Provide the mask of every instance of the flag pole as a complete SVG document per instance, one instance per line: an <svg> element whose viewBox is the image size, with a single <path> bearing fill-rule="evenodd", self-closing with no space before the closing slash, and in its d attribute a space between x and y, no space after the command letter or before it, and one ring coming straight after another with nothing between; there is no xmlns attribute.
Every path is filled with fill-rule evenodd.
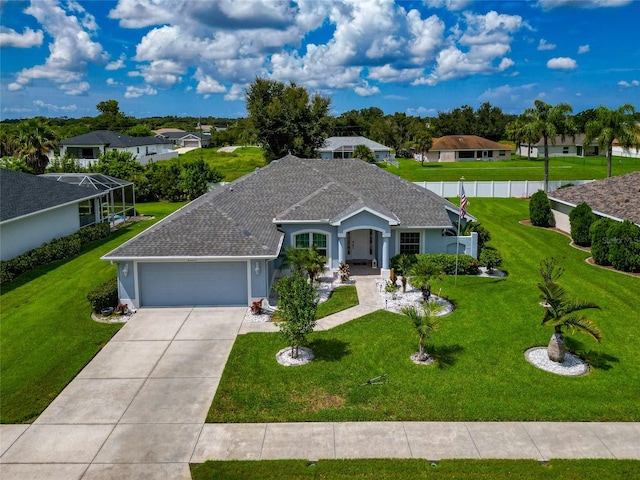
<svg viewBox="0 0 640 480"><path fill-rule="evenodd" d="M464 180L464 175L460 180L460 189L459 193L460 199L460 207L459 218L457 227L456 244L456 260L455 271L454 286L457 286L458 267L459 245L459 241L461 222L465 215L465 211L466 197L464 193L464 188L463 184Z"/></svg>

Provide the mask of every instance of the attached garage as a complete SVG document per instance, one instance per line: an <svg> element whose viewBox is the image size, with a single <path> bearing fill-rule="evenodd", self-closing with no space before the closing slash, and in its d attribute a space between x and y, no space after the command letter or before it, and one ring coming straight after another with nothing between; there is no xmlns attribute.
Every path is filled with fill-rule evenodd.
<svg viewBox="0 0 640 480"><path fill-rule="evenodd" d="M247 262L185 262L147 263L139 262L138 267L138 273L140 293L140 306L149 307L174 306L248 306Z"/></svg>
<svg viewBox="0 0 640 480"><path fill-rule="evenodd" d="M199 140L187 140L185 139L183 143L183 146L186 147L190 147L199 148L200 146L200 144Z"/></svg>

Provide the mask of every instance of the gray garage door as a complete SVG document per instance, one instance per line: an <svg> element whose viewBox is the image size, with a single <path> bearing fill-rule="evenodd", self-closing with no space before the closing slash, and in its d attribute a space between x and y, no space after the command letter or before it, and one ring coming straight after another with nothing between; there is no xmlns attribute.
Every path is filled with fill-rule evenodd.
<svg viewBox="0 0 640 480"><path fill-rule="evenodd" d="M199 141L197 140L186 140L182 143L184 143L184 147L199 147Z"/></svg>
<svg viewBox="0 0 640 480"><path fill-rule="evenodd" d="M247 269L245 262L203 262L201 263L140 263L138 267L140 296L142 306L237 305L244 306L248 304L248 297L246 273Z"/></svg>

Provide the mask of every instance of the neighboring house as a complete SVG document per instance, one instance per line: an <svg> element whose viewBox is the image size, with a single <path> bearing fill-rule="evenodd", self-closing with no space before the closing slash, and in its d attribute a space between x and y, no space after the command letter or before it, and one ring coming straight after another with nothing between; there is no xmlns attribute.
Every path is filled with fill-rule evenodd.
<svg viewBox="0 0 640 480"><path fill-rule="evenodd" d="M557 227L570 234L569 214L579 203L586 202L597 216L610 218L617 221L621 221L627 219L640 226L640 170L631 173L604 179L585 184L559 189L549 194L549 198Z"/></svg>
<svg viewBox="0 0 640 480"><path fill-rule="evenodd" d="M357 145L365 145L373 152L376 161L383 161L391 158L391 149L381 144L361 136L350 136L348 137L330 137L325 140L324 146L318 149L319 154L321 159L337 159L352 158L354 150Z"/></svg>
<svg viewBox="0 0 640 480"><path fill-rule="evenodd" d="M151 160L163 160L177 157L178 153L173 151L173 144L168 140L154 136L142 137L136 137L105 130L100 130L70 138L60 142L60 156L67 154L77 159L83 167L96 162L99 156L111 151L117 151L130 152L137 161L143 165L147 164Z"/></svg>
<svg viewBox="0 0 640 480"><path fill-rule="evenodd" d="M574 156L582 157L589 156L595 156L599 155L598 139L594 139L589 145L584 145L584 134L578 134L574 136L568 135L563 138L558 134L555 139L555 146L550 139L548 140L549 157ZM530 156L534 158L544 158L545 154L544 147L544 140L542 139L534 144L521 143L517 152L520 156Z"/></svg>
<svg viewBox="0 0 640 480"><path fill-rule="evenodd" d="M640 158L640 149L633 148L623 148L619 143L616 138L613 143L612 150L612 155L614 156L623 157ZM640 134L638 134L638 139L640 142ZM637 125L638 129L640 129L640 124ZM603 154L607 154L604 151Z"/></svg>
<svg viewBox="0 0 640 480"><path fill-rule="evenodd" d="M58 182L54 179L4 169L0 169L0 259L8 260L54 239L72 234L84 226L102 221L102 199L104 192L75 185Z"/></svg>
<svg viewBox="0 0 640 480"><path fill-rule="evenodd" d="M175 145L179 147L202 148L210 145L210 135L197 132L167 132L157 135L160 137L169 140Z"/></svg>
<svg viewBox="0 0 640 480"><path fill-rule="evenodd" d="M450 162L465 161L488 160L507 160L511 158L511 146L502 144L474 135L449 135L433 139L433 145L427 154L427 161L432 162Z"/></svg>
<svg viewBox="0 0 640 480"><path fill-rule="evenodd" d="M456 252L457 244L453 225L458 219L460 209L444 198L373 165L354 158L334 161L287 156L231 183L205 194L101 258L118 264L119 294L121 301L132 306L233 305L247 306L252 301L268 297L286 247L305 248L315 245L321 254L327 257L327 270L336 273L341 261L378 268L388 273L391 257L399 253ZM477 256L477 233L467 237L460 237L459 252Z"/></svg>

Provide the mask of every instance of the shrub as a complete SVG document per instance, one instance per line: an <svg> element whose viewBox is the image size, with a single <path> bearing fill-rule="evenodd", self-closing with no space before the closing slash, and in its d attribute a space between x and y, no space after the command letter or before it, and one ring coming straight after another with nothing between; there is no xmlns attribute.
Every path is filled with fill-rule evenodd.
<svg viewBox="0 0 640 480"><path fill-rule="evenodd" d="M590 228L591 244L591 255L596 264L605 266L610 265L609 256L609 250L608 233L610 229L616 225L616 222L608 218L601 218L593 223Z"/></svg>
<svg viewBox="0 0 640 480"><path fill-rule="evenodd" d="M486 246L482 251L480 255L479 261L482 266L486 267L489 272L491 272L497 267L501 266L503 260L501 255L494 247Z"/></svg>
<svg viewBox="0 0 640 480"><path fill-rule="evenodd" d="M591 245L591 238L590 231L591 225L595 222L596 218L592 211L591 207L585 202L583 202L578 205L570 212L569 217L571 229L571 235L574 242L578 245L587 247Z"/></svg>
<svg viewBox="0 0 640 480"><path fill-rule="evenodd" d="M534 226L547 227L554 225L554 220L549 200L547 195L543 190L539 190L531 196L529 205L530 217L531 222Z"/></svg>
<svg viewBox="0 0 640 480"><path fill-rule="evenodd" d="M113 276L113 278L93 289L87 296L87 298L94 312L99 313L103 308L115 307L119 304L118 293L117 278Z"/></svg>
<svg viewBox="0 0 640 480"><path fill-rule="evenodd" d="M109 223L100 223L81 228L77 233L83 245L92 241L100 239L105 238L110 234L111 229Z"/></svg>
<svg viewBox="0 0 640 480"><path fill-rule="evenodd" d="M446 275L454 275L456 270L456 254L419 254L418 258L423 257L427 260L431 261L440 267ZM479 272L479 264L476 259L468 255L460 254L458 257L458 274L465 275L477 275Z"/></svg>
<svg viewBox="0 0 640 480"><path fill-rule="evenodd" d="M629 272L640 272L640 227L625 219L622 223L618 223L608 230L606 241L609 247L609 260L612 266L618 270Z"/></svg>

